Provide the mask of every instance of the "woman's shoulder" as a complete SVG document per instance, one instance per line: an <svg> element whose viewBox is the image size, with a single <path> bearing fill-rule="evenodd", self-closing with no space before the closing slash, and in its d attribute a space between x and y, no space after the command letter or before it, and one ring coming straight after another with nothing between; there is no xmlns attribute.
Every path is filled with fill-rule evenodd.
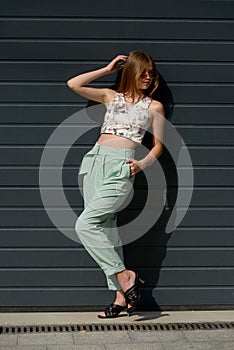
<svg viewBox="0 0 234 350"><path fill-rule="evenodd" d="M151 98L151 102L149 108L152 112L157 112L164 115L165 114L164 110L164 106L163 105L160 101L156 100L155 100Z"/></svg>

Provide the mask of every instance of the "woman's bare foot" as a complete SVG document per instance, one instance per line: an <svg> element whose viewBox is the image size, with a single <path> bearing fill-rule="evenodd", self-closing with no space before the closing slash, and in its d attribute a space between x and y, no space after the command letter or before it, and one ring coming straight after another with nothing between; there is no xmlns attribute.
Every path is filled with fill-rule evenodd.
<svg viewBox="0 0 234 350"><path fill-rule="evenodd" d="M122 306L127 306L124 294L128 289L134 285L136 277L136 273L134 271L130 270L124 270L116 274L116 276L119 283L122 288L122 290L120 290L116 291L116 298L114 302L114 304L116 304ZM105 313L104 311L99 313L100 316L105 317ZM128 305L128 307L131 307L131 305Z"/></svg>
<svg viewBox="0 0 234 350"><path fill-rule="evenodd" d="M116 293L116 298L114 302L114 304L116 304L122 306L127 306L126 303L126 302L123 291L119 290L117 290ZM99 315L103 317L105 317L105 312L103 311L104 312L100 312Z"/></svg>

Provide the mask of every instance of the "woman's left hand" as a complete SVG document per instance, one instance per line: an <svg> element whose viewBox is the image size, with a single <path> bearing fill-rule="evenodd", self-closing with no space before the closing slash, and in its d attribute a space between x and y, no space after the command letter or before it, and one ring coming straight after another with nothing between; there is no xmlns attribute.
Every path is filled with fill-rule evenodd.
<svg viewBox="0 0 234 350"><path fill-rule="evenodd" d="M135 160L127 160L126 163L130 165L130 176L136 175L136 174L142 170L142 167L141 169L139 161Z"/></svg>

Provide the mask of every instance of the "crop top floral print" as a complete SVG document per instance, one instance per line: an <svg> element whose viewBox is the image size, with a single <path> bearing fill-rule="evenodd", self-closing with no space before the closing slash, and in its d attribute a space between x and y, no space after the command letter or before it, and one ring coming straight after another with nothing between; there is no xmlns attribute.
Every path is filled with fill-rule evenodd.
<svg viewBox="0 0 234 350"><path fill-rule="evenodd" d="M123 93L116 93L113 99L109 104L104 118L104 122L101 128L101 133L107 133L125 137L130 139L135 142L141 143L143 138L146 131L151 125L151 121L149 113L149 104L151 103L151 99L149 97L145 97L135 104L131 104L130 109L128 106Z"/></svg>

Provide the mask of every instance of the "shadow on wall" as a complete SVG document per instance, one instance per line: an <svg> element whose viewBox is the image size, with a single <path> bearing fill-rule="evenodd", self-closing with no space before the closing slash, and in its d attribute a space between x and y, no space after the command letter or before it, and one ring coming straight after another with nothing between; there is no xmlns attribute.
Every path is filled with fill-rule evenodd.
<svg viewBox="0 0 234 350"><path fill-rule="evenodd" d="M165 145L163 152L158 160L161 166L165 176L167 187L166 196L164 201L165 205L160 216L152 228L140 238L133 242L124 246L125 263L127 268L139 271L141 278L145 279L146 283L142 289L142 297L137 310L163 310L171 305L161 305L157 302L154 291L158 284L161 266L166 255L167 247L167 243L173 233L165 233L166 227L176 202L178 187L177 169L175 163ZM125 214L130 211L136 215L139 211L139 202L142 210L147 197L147 182L143 172L136 174L134 185L134 195L131 202L126 208L118 213L118 226L127 224L131 215ZM159 101L164 105L166 119L171 121L173 116L174 104L172 93L162 76L159 72L159 85L152 98ZM149 130L145 134L142 144L149 149L153 147L152 140L152 135ZM121 75L121 71L119 71L114 85L109 88L117 90ZM89 101L87 107L97 103ZM163 191L162 196L165 196Z"/></svg>

